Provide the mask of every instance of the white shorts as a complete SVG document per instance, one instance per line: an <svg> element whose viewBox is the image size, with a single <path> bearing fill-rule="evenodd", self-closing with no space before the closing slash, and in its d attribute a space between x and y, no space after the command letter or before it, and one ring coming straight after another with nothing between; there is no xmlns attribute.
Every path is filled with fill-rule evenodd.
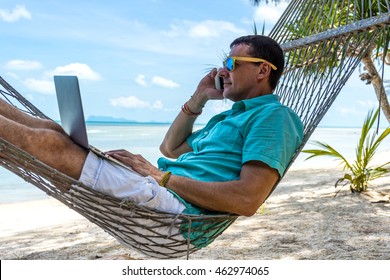
<svg viewBox="0 0 390 280"><path fill-rule="evenodd" d="M165 212L177 214L182 213L186 206L178 200L175 196L164 187L159 186L155 179L150 176L145 177L135 172L97 156L97 155L90 151L86 160L79 180L85 185L110 196L130 201L139 205Z"/></svg>
<svg viewBox="0 0 390 280"><path fill-rule="evenodd" d="M166 188L159 186L155 179L149 176L145 177L135 172L97 156L94 152L89 152L82 171L79 181L85 185L105 194L121 199L133 202L140 205L153 209L170 213L179 214L185 210L185 205L182 203L170 192ZM179 241L181 245L175 248L182 251L188 249L188 245L181 233L178 227L161 226L158 221L151 219L133 218L133 225L142 225L142 227L135 226L133 229L134 235L129 239L120 229L116 233L117 240L125 245L128 245L138 250L138 243L145 244L151 249L155 246L150 241L160 244L172 244L173 240ZM160 254L169 253L175 256L171 249L156 245L156 251L162 253ZM129 211L118 207L115 211L128 215ZM121 227L115 219L111 222L114 228ZM149 253L150 256L161 257L159 253ZM161 238L163 235L170 238ZM126 228L122 230L126 233ZM191 244L189 248L194 248ZM184 255L181 253L176 256Z"/></svg>

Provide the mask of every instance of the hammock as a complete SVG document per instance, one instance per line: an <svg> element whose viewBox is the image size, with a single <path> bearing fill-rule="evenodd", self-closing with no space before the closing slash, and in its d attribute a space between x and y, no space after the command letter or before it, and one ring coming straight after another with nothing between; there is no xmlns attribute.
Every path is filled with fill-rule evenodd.
<svg viewBox="0 0 390 280"><path fill-rule="evenodd" d="M286 56L286 69L276 91L282 102L293 109L300 117L304 124L304 141L291 161L290 166L316 127L336 98L340 91L363 57L371 52L380 41L388 45L390 34L390 0L375 1L349 0L317 0L313 1L293 0L269 35L281 44ZM29 154L0 138L0 155L6 155L0 161L1 165L63 203L103 229L123 244L139 251L148 256L162 259L186 256L210 243L239 217L233 214L203 215L167 214L104 195L91 189L37 160ZM0 92L9 103L22 107L24 111L36 117L47 118L44 114L0 77ZM145 218L154 222L154 227L144 227ZM161 228L173 229L162 233ZM72 190L64 192L70 186Z"/></svg>

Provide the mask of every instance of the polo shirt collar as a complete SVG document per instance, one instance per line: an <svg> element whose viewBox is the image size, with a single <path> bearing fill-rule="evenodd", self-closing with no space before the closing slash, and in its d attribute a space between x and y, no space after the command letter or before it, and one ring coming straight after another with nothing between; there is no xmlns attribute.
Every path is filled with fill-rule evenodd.
<svg viewBox="0 0 390 280"><path fill-rule="evenodd" d="M272 103L276 101L279 101L279 97L277 95L273 94L267 94L265 95L264 95L249 99L235 102L232 107L233 112L234 111L241 111L239 110L247 111L259 106L264 105L262 104Z"/></svg>

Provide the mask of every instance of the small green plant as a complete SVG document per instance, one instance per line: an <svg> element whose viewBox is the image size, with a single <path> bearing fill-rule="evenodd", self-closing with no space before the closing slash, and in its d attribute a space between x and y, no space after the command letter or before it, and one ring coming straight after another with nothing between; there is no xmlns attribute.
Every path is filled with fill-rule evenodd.
<svg viewBox="0 0 390 280"><path fill-rule="evenodd" d="M347 170L343 177L338 179L335 184L335 187L341 186L349 185L351 192L363 192L367 190L369 182L373 180L384 176L390 172L390 161L376 167L370 167L369 165L382 141L390 134L390 127L386 128L379 136L374 132L369 133L377 118L379 113L379 109L375 111L373 109L369 112L363 124L359 141L356 150L356 157L354 162L350 162L335 149L329 145L318 141L314 141L314 144L322 149L303 150L304 153L312 154L305 160L318 156L329 156L334 158L339 161L345 171Z"/></svg>
<svg viewBox="0 0 390 280"><path fill-rule="evenodd" d="M256 214L262 215L266 215L270 213L270 210L267 209L265 203L263 203L256 212Z"/></svg>

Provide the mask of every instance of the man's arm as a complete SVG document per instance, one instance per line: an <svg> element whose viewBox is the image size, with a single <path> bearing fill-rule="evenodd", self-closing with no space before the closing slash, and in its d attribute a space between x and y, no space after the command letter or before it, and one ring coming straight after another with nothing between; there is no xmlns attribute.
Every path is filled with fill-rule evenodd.
<svg viewBox="0 0 390 280"><path fill-rule="evenodd" d="M223 182L203 182L177 176L172 176L166 185L167 188L172 190L184 199L198 206L209 210L223 212L233 213L244 216L252 216L264 202L279 178L278 172L262 162L256 161L252 161L243 165L239 180Z"/></svg>
<svg viewBox="0 0 390 280"><path fill-rule="evenodd" d="M160 150L164 156L171 158L178 158L181 154L192 151L191 147L187 144L186 140L193 130L193 126L196 119L196 117L189 116L185 114L181 111L176 118L169 128L165 136L161 145L160 146Z"/></svg>
<svg viewBox="0 0 390 280"><path fill-rule="evenodd" d="M162 143L160 146L160 150L164 156L172 158L177 158L182 154L191 151L191 147L187 144L186 140L193 131L193 126L197 116L196 114L190 115L181 111L176 118L168 130ZM222 99L222 91L215 89L214 82L214 78L217 73L217 69L213 69L200 81L194 94L187 102L188 109L194 113L200 113L208 100L213 99Z"/></svg>
<svg viewBox="0 0 390 280"><path fill-rule="evenodd" d="M180 176L172 175L165 187L172 190L185 200L198 206L209 210L223 212L233 213L245 216L250 216L254 214L268 196L279 177L278 171L259 161L251 161L244 164L241 171L239 180L228 181L224 182L204 182ZM129 165L138 173L144 176L152 176L157 182L161 182L165 172L158 169L140 155L135 155L125 150L108 151L107 154Z"/></svg>

